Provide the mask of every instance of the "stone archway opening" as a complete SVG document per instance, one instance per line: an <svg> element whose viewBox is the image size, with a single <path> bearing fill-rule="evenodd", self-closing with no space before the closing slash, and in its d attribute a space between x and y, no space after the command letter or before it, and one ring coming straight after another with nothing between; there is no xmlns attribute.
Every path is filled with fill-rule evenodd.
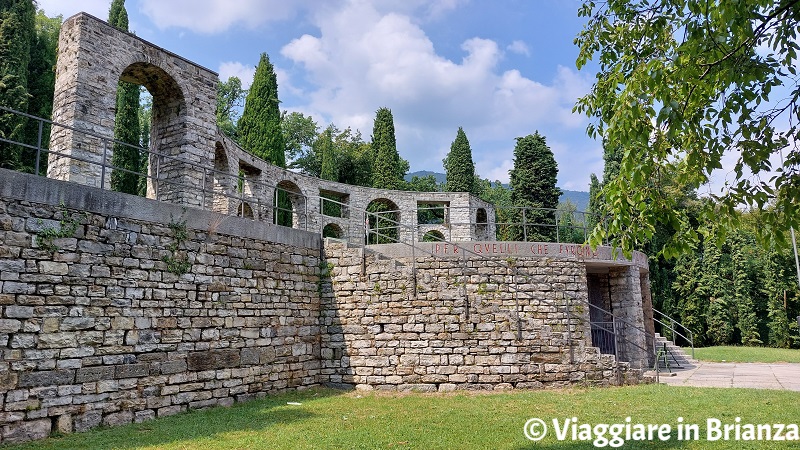
<svg viewBox="0 0 800 450"><path fill-rule="evenodd" d="M234 194L233 185L234 178L230 172L228 156L226 150L221 142L217 141L215 146L214 161L214 167L212 173L206 179L206 192L211 192L211 210L227 214L230 209L231 200Z"/></svg>
<svg viewBox="0 0 800 450"><path fill-rule="evenodd" d="M329 223L323 228L322 233L322 238L332 238L341 239L344 234L342 228L337 224L333 223Z"/></svg>
<svg viewBox="0 0 800 450"><path fill-rule="evenodd" d="M283 180L276 185L276 189L273 198L273 223L284 226L303 229L307 219L305 214L306 210L306 199L298 185L290 180Z"/></svg>
<svg viewBox="0 0 800 450"><path fill-rule="evenodd" d="M255 219L254 212L250 204L244 202L239 204L237 211L237 216L251 219Z"/></svg>
<svg viewBox="0 0 800 450"><path fill-rule="evenodd" d="M177 201L187 195L186 189L178 185L186 182L185 177L189 172L197 172L197 168L187 164L186 160L177 157L182 153L185 134L187 130L185 126L187 109L184 94L175 79L160 67L146 62L136 62L125 68L120 75L119 81L144 86L152 97L149 144L150 143L147 167L147 197L168 201ZM200 191L187 194L200 198ZM192 161L197 165L201 161Z"/></svg>
<svg viewBox="0 0 800 450"><path fill-rule="evenodd" d="M443 233L437 230L430 230L424 234L422 238L422 242L440 242L445 240L445 237Z"/></svg>
<svg viewBox="0 0 800 450"><path fill-rule="evenodd" d="M368 227L366 234L367 244L379 244L399 242L399 227L401 216L399 208L393 201L385 198L378 198L370 202L367 207L366 220Z"/></svg>
<svg viewBox="0 0 800 450"><path fill-rule="evenodd" d="M480 240L487 240L491 237L488 236L488 216L485 208L477 208L475 218L475 230L476 238Z"/></svg>

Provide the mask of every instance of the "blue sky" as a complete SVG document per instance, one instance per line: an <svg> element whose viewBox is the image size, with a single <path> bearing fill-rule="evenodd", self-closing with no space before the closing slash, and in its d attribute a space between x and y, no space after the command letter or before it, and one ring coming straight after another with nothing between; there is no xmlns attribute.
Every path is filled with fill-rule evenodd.
<svg viewBox="0 0 800 450"><path fill-rule="evenodd" d="M570 112L577 98L587 92L594 77L593 66L578 72L575 67L577 49L572 42L584 23L577 15L578 0L374 0L126 0L131 30L146 40L220 73L222 79L237 75L248 86L261 53L266 52L277 70L281 108L310 115L323 127L333 122L341 129L351 126L369 139L376 110L387 106L394 114L399 154L410 162L411 170L443 171L441 162L462 125L470 142L479 176L508 182L508 171L512 166L515 138L540 131L547 139L559 165L558 185L564 189L587 190L590 173L602 174L601 144L585 136L586 118ZM106 20L111 0L39 0L38 5L50 16L61 14L66 18L82 10Z"/></svg>

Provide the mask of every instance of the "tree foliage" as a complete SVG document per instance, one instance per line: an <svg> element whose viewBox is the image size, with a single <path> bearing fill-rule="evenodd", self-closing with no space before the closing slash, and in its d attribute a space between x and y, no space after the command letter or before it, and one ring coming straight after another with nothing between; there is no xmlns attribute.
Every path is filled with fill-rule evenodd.
<svg viewBox="0 0 800 450"><path fill-rule="evenodd" d="M467 192L475 195L477 191L475 184L475 168L472 156L472 151L466 135L462 127L458 127L457 135L451 146L450 151L444 159L443 164L446 174L446 180L444 190L447 192Z"/></svg>
<svg viewBox="0 0 800 450"><path fill-rule="evenodd" d="M800 314L800 294L792 269L793 259L790 246L762 248L756 244L756 230L760 225L762 218L760 214L742 214L740 229L728 234L722 244L702 239L694 251L683 254L675 260L673 289L678 300L674 305L664 307L664 312L676 318L695 333L695 345L768 345L776 347L800 347L796 320L788 320ZM712 228L720 225L712 223L699 227L700 234L710 236L716 235Z"/></svg>
<svg viewBox="0 0 800 450"><path fill-rule="evenodd" d="M217 88L216 121L219 128L225 135L236 141L238 140L237 125L240 114L238 109L244 106L247 93L242 87L241 81L238 77L232 76L226 81L219 81Z"/></svg>
<svg viewBox="0 0 800 450"><path fill-rule="evenodd" d="M785 242L785 231L800 224L800 151L794 144L799 139L797 126L799 86L797 70L799 2L795 0L719 2L688 0L657 2L642 0L598 2L586 0L578 13L589 21L576 39L580 52L577 63L580 68L595 58L599 64L597 79L589 94L580 99L575 109L590 116L589 135L602 138L605 144L621 150L620 174L603 187L606 210L611 219L606 230L596 227L592 241L596 244L607 236L627 251L650 238L660 222L678 230L663 247L667 257L686 251L701 237L675 203L662 189L666 173L675 176L674 183L696 189L708 182L712 172L721 168L723 155L734 155L733 180L700 211L704 221L713 220L720 225L713 230L719 242L739 224L736 208L743 204L762 211L763 225L757 232L764 242ZM782 150L787 151L785 162L773 167L770 157Z"/></svg>
<svg viewBox="0 0 800 450"><path fill-rule="evenodd" d="M341 130L334 124L329 125L323 133L319 133L319 128L313 118L296 112L288 113L284 112L282 126L287 145L287 155L293 159L288 166L308 175L323 178L323 156L320 145L320 135L330 131L331 141L332 159L335 163L336 168L334 181L347 184L362 186L371 186L372 151L370 145L364 141L359 131L354 132L350 127Z"/></svg>
<svg viewBox="0 0 800 450"><path fill-rule="evenodd" d="M409 167L408 162L400 157L396 147L395 129L391 110L387 108L380 108L376 114L373 127L372 148L375 159L372 176L372 187L382 189L394 189L401 190L405 188L404 176L407 172Z"/></svg>
<svg viewBox="0 0 800 450"><path fill-rule="evenodd" d="M286 147L285 154L290 161L289 167L294 168L299 168L306 173L312 174L305 171L305 166L311 164L305 160L313 153L313 144L317 138L319 133L319 126L311 116L306 116L299 112L291 112L283 111L281 118L281 125ZM317 169L316 174L320 173Z"/></svg>
<svg viewBox="0 0 800 450"><path fill-rule="evenodd" d="M36 117L48 118L52 116L58 37L62 20L61 16L50 18L46 16L43 10L39 10L36 15L34 43L31 47L30 59L28 69L28 88L29 98L28 113ZM40 136L39 121L29 120L26 125L25 137L24 142L33 146L41 145L42 148L47 148L50 134L50 124L41 121L41 138ZM35 150L23 150L20 158L21 169L28 172L35 172L36 154ZM39 163L40 174L44 174L46 170L47 159L46 154L42 154Z"/></svg>
<svg viewBox="0 0 800 450"><path fill-rule="evenodd" d="M279 167L286 167L285 144L281 124L281 117L279 105L277 80L274 69L266 53L262 53L256 69L253 82L248 92L242 116L238 122L239 142L242 147L256 156Z"/></svg>
<svg viewBox="0 0 800 450"><path fill-rule="evenodd" d="M558 169L553 153L547 145L545 137L537 133L517 139L517 143L514 151L514 165L510 172L511 199L513 206L521 208L514 213L515 226L510 227L510 239L515 240L540 241L548 242L555 240L556 234L555 207L556 209L561 191L556 185Z"/></svg>
<svg viewBox="0 0 800 450"><path fill-rule="evenodd" d="M333 127L329 126L324 132L320 134L317 141L320 155L321 155L321 165L320 178L327 180L336 181L338 180L338 173L337 160L333 145Z"/></svg>
<svg viewBox="0 0 800 450"><path fill-rule="evenodd" d="M114 139L120 143L114 143L111 163L116 168L111 174L111 189L135 195L139 192L140 178L140 172L142 164L142 156L139 149L141 133L139 121L140 93L139 85L123 81L119 81L117 90L116 109L114 132ZM113 0L109 12L109 24L122 31L128 31L128 16L124 4L124 0Z"/></svg>
<svg viewBox="0 0 800 450"><path fill-rule="evenodd" d="M33 2L29 0L3 0L0 4L0 105L22 112L27 112L29 103L28 82L28 70L31 57L31 48L35 40L35 10ZM27 121L23 116L2 112L0 116L0 137L15 141L23 141ZM21 153L20 149L10 144L0 142L0 167L16 169L22 169Z"/></svg>

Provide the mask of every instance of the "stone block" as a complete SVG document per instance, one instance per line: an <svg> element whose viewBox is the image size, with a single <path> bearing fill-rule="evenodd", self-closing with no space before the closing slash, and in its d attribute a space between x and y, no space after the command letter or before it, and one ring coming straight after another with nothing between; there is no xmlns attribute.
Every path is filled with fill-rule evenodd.
<svg viewBox="0 0 800 450"><path fill-rule="evenodd" d="M56 385L60 385L73 384L75 377L75 370L69 369L62 369L64 370L59 370L32 372L25 372L19 375L19 387L34 387Z"/></svg>
<svg viewBox="0 0 800 450"><path fill-rule="evenodd" d="M125 378L131 378L149 376L149 364L124 364L115 366L115 373L114 377L118 379Z"/></svg>
<svg viewBox="0 0 800 450"><path fill-rule="evenodd" d="M102 415L101 411L94 410L75 416L73 420L73 428L75 432L82 432L87 431L100 425L102 420Z"/></svg>
<svg viewBox="0 0 800 450"><path fill-rule="evenodd" d="M73 418L71 414L64 414L57 417L56 423L56 431L65 434L72 433L74 425L73 422Z"/></svg>
<svg viewBox="0 0 800 450"><path fill-rule="evenodd" d="M44 438L50 435L52 423L50 419L38 419L4 425L2 429L2 443L13 443L22 442Z"/></svg>
<svg viewBox="0 0 800 450"><path fill-rule="evenodd" d="M21 329L22 323L21 321L13 319L0 319L0 334L15 333Z"/></svg>
<svg viewBox="0 0 800 450"><path fill-rule="evenodd" d="M34 313L34 309L32 306L28 306L10 305L5 308L5 316L9 318L18 319L27 319L33 317Z"/></svg>
<svg viewBox="0 0 800 450"><path fill-rule="evenodd" d="M76 369L75 378L75 383L83 383L96 381L113 379L115 374L114 367L106 366L99 366L97 367L89 367Z"/></svg>
<svg viewBox="0 0 800 450"><path fill-rule="evenodd" d="M194 352L189 354L187 360L188 369L194 371L198 371L223 368L238 367L241 363L240 351L235 349L226 349L222 350L215 350L200 352Z"/></svg>
<svg viewBox="0 0 800 450"><path fill-rule="evenodd" d="M66 331L85 330L89 329L94 328L96 322L95 318L91 317L65 317L61 322L60 327L61 331Z"/></svg>
<svg viewBox="0 0 800 450"><path fill-rule="evenodd" d="M39 261L39 272L43 274L50 275L67 275L69 271L69 266L65 263L61 262L45 261Z"/></svg>
<svg viewBox="0 0 800 450"><path fill-rule="evenodd" d="M187 360L174 360L172 361L166 361L159 364L160 373L164 375L175 374L187 371Z"/></svg>

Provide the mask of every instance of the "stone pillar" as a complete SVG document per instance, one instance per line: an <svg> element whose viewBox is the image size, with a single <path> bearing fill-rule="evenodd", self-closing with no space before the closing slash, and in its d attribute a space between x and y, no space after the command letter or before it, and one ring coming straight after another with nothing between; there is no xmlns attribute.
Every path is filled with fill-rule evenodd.
<svg viewBox="0 0 800 450"><path fill-rule="evenodd" d="M95 187L109 188L111 169L102 167L102 162L110 166L118 82L125 81L145 86L153 96L153 113L150 150L160 155L150 157L148 195L166 201L202 207L204 182L213 166L217 131L215 118L217 74L160 48L129 33L123 32L86 13L79 13L62 23L59 43L53 111L53 121L64 126L53 126L49 149L60 154L49 154L48 177Z"/></svg>
<svg viewBox="0 0 800 450"><path fill-rule="evenodd" d="M637 368L642 368L648 366L650 353L645 330L642 303L643 303L641 286L638 267L632 266L616 267L610 269L609 279L611 294L612 312L617 319L617 332L623 336L618 343L618 355L620 360L630 362L631 366Z"/></svg>
<svg viewBox="0 0 800 450"><path fill-rule="evenodd" d="M640 272L640 281L642 296L642 305L644 325L646 332L647 348L649 349L653 348L655 330L653 316L653 309L652 296L649 276L649 272ZM652 367L655 362L655 355L651 352L648 359L648 367Z"/></svg>

